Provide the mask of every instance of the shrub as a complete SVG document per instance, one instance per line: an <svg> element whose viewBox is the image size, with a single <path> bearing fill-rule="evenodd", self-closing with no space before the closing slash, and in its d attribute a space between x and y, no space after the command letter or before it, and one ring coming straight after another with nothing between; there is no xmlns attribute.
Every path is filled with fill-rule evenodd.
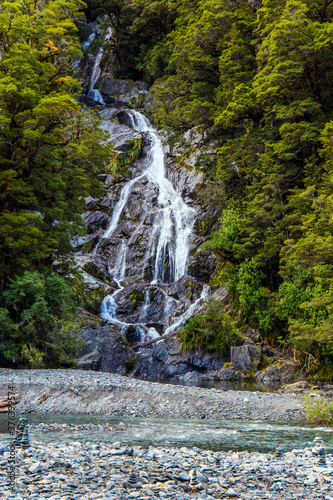
<svg viewBox="0 0 333 500"><path fill-rule="evenodd" d="M222 356L227 357L229 353L230 346L240 344L240 337L232 323L229 316L223 310L220 302L212 298L208 303L204 314L195 316L191 322L187 324L183 330L178 335L180 346L182 350L202 350L208 352L215 352Z"/></svg>
<svg viewBox="0 0 333 500"><path fill-rule="evenodd" d="M77 343L76 339L71 333L75 326L71 321L74 315L74 304L71 298L71 290L65 279L52 271L46 270L44 274L36 271L27 271L22 275L12 279L0 298L1 304L5 307L0 308L0 363L6 366L27 366L32 368L44 366L72 365L75 361Z"/></svg>
<svg viewBox="0 0 333 500"><path fill-rule="evenodd" d="M305 395L304 402L304 407L306 411L308 420L316 424L331 426L333 425L333 401L329 402L326 398L320 397L314 397L310 394L311 395Z"/></svg>

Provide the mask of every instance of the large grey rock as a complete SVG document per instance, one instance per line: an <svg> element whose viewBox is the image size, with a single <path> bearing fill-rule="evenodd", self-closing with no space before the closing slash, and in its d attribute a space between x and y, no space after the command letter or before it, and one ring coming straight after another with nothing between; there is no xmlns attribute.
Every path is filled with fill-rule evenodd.
<svg viewBox="0 0 333 500"><path fill-rule="evenodd" d="M131 376L146 378L173 378L185 380L203 380L205 374L221 369L225 361L214 353L204 353L199 351L181 352L177 338L171 338L155 345L152 349L147 349L136 355L136 364Z"/></svg>
<svg viewBox="0 0 333 500"><path fill-rule="evenodd" d="M130 348L125 337L118 331L108 326L102 326L97 323L89 320L82 331L83 335L83 339L86 344L81 350L79 354L79 359L76 368L81 369L96 370L104 372L117 373L123 375L127 372L126 363L129 357L133 356L133 352Z"/></svg>
<svg viewBox="0 0 333 500"><path fill-rule="evenodd" d="M280 377L278 367L274 365L270 365L268 368L261 373L261 376L258 376L257 379L258 381L269 382L275 382L280 381Z"/></svg>
<svg viewBox="0 0 333 500"><path fill-rule="evenodd" d="M261 360L261 347L255 344L247 343L241 346L232 346L230 349L230 360L233 366L237 370L241 370L247 372L257 368Z"/></svg>
<svg viewBox="0 0 333 500"><path fill-rule="evenodd" d="M103 75L100 80L101 84L100 86L102 95L104 99L108 96L111 96L117 99L116 100L126 104L136 99L139 99L140 95L145 95L148 91L148 87L146 83L140 81L126 80L121 80L112 78L111 75Z"/></svg>
<svg viewBox="0 0 333 500"><path fill-rule="evenodd" d="M98 229L103 228L101 229L106 229L109 219L108 215L105 213L98 211L89 211L82 214L82 218L87 227L89 232L92 233L96 232Z"/></svg>
<svg viewBox="0 0 333 500"><path fill-rule="evenodd" d="M260 372L256 375L256 380L263 382L276 382L289 383L295 381L297 378L297 375L300 380L303 375L296 372L299 372L299 367L298 363L290 361L285 361L281 363L280 362L279 366L273 364L267 367L264 371Z"/></svg>
<svg viewBox="0 0 333 500"><path fill-rule="evenodd" d="M77 369L90 370L98 371L100 367L102 359L102 354L98 351L93 351L83 356L79 359L78 359L76 367Z"/></svg>
<svg viewBox="0 0 333 500"><path fill-rule="evenodd" d="M231 368L222 368L222 369L218 371L217 376L218 379L224 381L229 381L235 379L235 373L236 373L235 369Z"/></svg>

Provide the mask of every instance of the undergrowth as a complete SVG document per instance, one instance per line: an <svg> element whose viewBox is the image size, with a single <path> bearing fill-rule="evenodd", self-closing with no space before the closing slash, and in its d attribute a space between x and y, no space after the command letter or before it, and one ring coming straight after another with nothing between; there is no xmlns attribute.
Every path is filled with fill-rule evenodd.
<svg viewBox="0 0 333 500"><path fill-rule="evenodd" d="M224 357L228 357L230 346L241 344L241 338L233 324L228 314L224 311L220 302L212 298L208 303L204 314L195 316L192 321L188 323L182 331L178 333L178 337L180 346L183 351L190 350L201 350L207 352L215 352Z"/></svg>
<svg viewBox="0 0 333 500"><path fill-rule="evenodd" d="M325 398L320 396L314 397L310 394L304 396L304 407L306 411L308 420L313 423L322 425L331 426L333 425L333 401L329 401Z"/></svg>

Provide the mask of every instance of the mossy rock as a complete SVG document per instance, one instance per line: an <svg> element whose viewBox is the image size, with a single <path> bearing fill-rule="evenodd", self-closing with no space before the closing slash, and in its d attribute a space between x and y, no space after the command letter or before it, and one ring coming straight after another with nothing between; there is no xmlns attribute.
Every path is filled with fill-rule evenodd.
<svg viewBox="0 0 333 500"><path fill-rule="evenodd" d="M106 272L101 269L93 262L88 262L83 265L82 269L89 274L95 278L105 283L110 283L112 280L108 275Z"/></svg>
<svg viewBox="0 0 333 500"><path fill-rule="evenodd" d="M82 246L82 251L87 252L91 252L92 249L95 243L95 240L93 239L89 241Z"/></svg>
<svg viewBox="0 0 333 500"><path fill-rule="evenodd" d="M129 356L126 361L124 367L125 365L126 375L126 376L131 372L132 372L135 366L136 361L136 357L134 353L133 355Z"/></svg>
<svg viewBox="0 0 333 500"><path fill-rule="evenodd" d="M81 299L82 305L87 311L97 316L100 313L101 305L105 297L110 293L110 289L107 287L101 287L97 289L86 289L83 294Z"/></svg>
<svg viewBox="0 0 333 500"><path fill-rule="evenodd" d="M194 281L193 280L189 280L185 282L184 287L185 289L190 288L199 289L199 285Z"/></svg>
<svg viewBox="0 0 333 500"><path fill-rule="evenodd" d="M139 235L134 244L134 247L137 247L142 239L143 237L143 235Z"/></svg>
<svg viewBox="0 0 333 500"><path fill-rule="evenodd" d="M195 229L200 235L204 236L208 234L211 230L216 220L215 218L208 218L210 219L201 220L197 220L195 223Z"/></svg>
<svg viewBox="0 0 333 500"><path fill-rule="evenodd" d="M107 248L114 246L116 245L110 241L106 240L104 240L106 241L102 243L101 247L103 251Z"/></svg>
<svg viewBox="0 0 333 500"><path fill-rule="evenodd" d="M131 307L131 311L133 312L136 308L138 304L138 302L143 302L144 300L144 296L142 291L134 289L131 293L126 296L130 299Z"/></svg>

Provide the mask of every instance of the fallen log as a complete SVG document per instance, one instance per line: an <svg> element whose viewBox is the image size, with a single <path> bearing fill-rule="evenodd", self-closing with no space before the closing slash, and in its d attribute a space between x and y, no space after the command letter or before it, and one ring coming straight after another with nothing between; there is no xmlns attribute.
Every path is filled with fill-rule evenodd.
<svg viewBox="0 0 333 500"><path fill-rule="evenodd" d="M180 331L178 330L161 336L157 338L146 341L142 343L131 346L132 350L133 349L145 347L152 344L160 341L166 339L175 335Z"/></svg>

